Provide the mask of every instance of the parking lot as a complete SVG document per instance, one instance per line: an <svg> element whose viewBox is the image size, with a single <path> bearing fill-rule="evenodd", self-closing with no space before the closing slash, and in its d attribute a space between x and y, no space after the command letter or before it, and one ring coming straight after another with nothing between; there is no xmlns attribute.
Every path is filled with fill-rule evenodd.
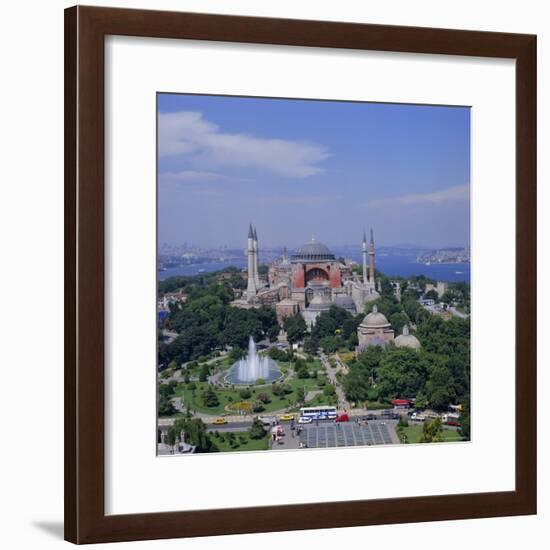
<svg viewBox="0 0 550 550"><path fill-rule="evenodd" d="M300 443L307 448L319 448L336 447L376 445L398 443L392 423L376 421L370 421L368 425L358 424L354 422L342 423L319 423L319 425L310 425L304 426L300 435Z"/></svg>

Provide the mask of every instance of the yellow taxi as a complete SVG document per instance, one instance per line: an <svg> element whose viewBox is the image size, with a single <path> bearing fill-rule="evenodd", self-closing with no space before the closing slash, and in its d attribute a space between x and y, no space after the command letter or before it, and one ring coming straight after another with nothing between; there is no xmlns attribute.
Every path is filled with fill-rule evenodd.
<svg viewBox="0 0 550 550"><path fill-rule="evenodd" d="M295 417L294 414L290 414L288 413L280 416L279 419L281 421L290 421L294 420Z"/></svg>
<svg viewBox="0 0 550 550"><path fill-rule="evenodd" d="M227 424L227 420L225 418L219 417L220 418L216 418L213 422L214 425L222 425Z"/></svg>

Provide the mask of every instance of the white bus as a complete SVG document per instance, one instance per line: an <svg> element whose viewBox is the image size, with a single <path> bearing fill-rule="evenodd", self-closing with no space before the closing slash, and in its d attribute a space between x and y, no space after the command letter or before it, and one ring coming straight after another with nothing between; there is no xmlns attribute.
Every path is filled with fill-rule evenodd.
<svg viewBox="0 0 550 550"><path fill-rule="evenodd" d="M337 418L337 414L336 407L332 406L319 406L315 407L304 407L300 409L300 417L310 418L313 420L326 420L328 419L333 420Z"/></svg>

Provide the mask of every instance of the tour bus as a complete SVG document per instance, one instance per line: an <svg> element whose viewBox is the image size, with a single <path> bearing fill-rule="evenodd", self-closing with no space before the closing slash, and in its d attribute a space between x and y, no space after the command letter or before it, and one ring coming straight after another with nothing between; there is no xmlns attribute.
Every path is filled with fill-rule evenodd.
<svg viewBox="0 0 550 550"><path fill-rule="evenodd" d="M336 407L332 406L318 406L314 407L304 407L300 409L300 416L303 417L310 418L313 420L332 420L336 419L337 415Z"/></svg>

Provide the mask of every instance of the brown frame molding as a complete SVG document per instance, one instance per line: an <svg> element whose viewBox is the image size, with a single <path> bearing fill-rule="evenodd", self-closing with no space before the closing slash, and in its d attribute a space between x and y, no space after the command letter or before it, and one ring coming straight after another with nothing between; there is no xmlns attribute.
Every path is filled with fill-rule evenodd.
<svg viewBox="0 0 550 550"><path fill-rule="evenodd" d="M534 514L536 507L536 36L516 34L392 26L89 7L73 7L65 10L65 539L75 543L89 543L275 531ZM104 95L104 36L109 34L148 37L203 40L509 58L516 59L516 191L517 195L516 270L516 491L306 504L216 510L216 521L212 523L212 510L104 516Z"/></svg>

